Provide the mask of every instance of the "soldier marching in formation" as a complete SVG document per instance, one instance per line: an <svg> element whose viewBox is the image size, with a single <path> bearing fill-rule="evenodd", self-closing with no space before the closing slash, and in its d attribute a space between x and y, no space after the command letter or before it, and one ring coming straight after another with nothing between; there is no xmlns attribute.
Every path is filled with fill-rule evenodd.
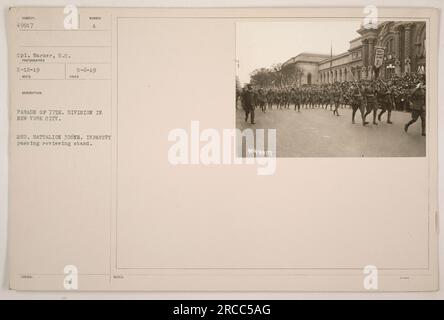
<svg viewBox="0 0 444 320"><path fill-rule="evenodd" d="M246 123L248 120L249 114L250 116L251 124L255 124L254 120L255 116L255 94L250 83L243 89L242 96L242 105L245 112L245 119Z"/></svg>
<svg viewBox="0 0 444 320"><path fill-rule="evenodd" d="M426 122L425 118L426 104L426 97L425 92L426 90L425 85L425 81L420 83L416 87L412 89L410 93L412 106L412 118L404 127L405 132L407 132L409 126L417 121L419 116L421 120L422 135L425 136L425 128Z"/></svg>
<svg viewBox="0 0 444 320"><path fill-rule="evenodd" d="M362 125L368 125L367 116L372 115L372 125L378 125L377 120L382 122L382 116L387 113L387 123L392 124L391 117L393 109L404 111L411 108L412 120L407 123L404 128L407 133L408 127L420 118L422 125L422 134L425 135L425 78L423 74L411 73L401 77L395 76L387 80L366 80L339 82L329 84L311 85L304 85L300 87L280 88L275 87L266 89L258 87L253 88L252 84L247 84L241 91L235 93L240 97L245 114L245 122L249 118L254 125L255 110L258 106L263 113L274 108L281 110L286 110L293 106L295 111L299 112L303 109L310 109L319 108L332 111L333 116L340 116L339 109L352 107L352 123L355 124L356 111L360 111Z"/></svg>

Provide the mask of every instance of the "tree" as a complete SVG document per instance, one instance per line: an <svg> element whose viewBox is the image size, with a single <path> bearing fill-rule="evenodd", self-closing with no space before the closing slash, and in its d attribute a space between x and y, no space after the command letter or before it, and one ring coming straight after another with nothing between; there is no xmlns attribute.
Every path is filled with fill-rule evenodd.
<svg viewBox="0 0 444 320"><path fill-rule="evenodd" d="M265 68L261 68L254 70L250 75L250 82L253 86L264 87L270 87L272 84L271 74L269 69Z"/></svg>
<svg viewBox="0 0 444 320"><path fill-rule="evenodd" d="M296 85L303 74L302 70L294 64L282 65L281 63L272 65L270 68L260 68L253 71L250 75L250 83L255 86L266 88L275 87L279 88L283 88L292 87Z"/></svg>
<svg viewBox="0 0 444 320"><path fill-rule="evenodd" d="M283 66L282 65L280 73L282 74L283 81L283 85L287 87L289 86L292 87L296 85L303 74L303 70L300 68L295 65L297 64L288 64Z"/></svg>

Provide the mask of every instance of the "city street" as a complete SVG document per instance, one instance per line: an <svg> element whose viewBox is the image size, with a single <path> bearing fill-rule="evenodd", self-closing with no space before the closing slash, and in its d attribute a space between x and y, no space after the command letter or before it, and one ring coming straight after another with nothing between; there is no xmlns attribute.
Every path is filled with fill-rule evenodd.
<svg viewBox="0 0 444 320"><path fill-rule="evenodd" d="M408 133L404 133L404 125L412 118L410 113L396 111L392 112L392 124L386 124L386 112L382 117L382 121L376 125L372 125L372 113L366 118L370 123L366 126L362 125L360 111L356 113L356 124L352 124L351 119L352 110L350 108L344 109L339 109L339 117L333 115L329 109L301 109L301 112L294 111L293 106L285 110L279 110L275 108L264 113L257 107L255 125L245 122L245 112L240 108L236 109L236 127L242 130L246 128L259 129L277 129L276 149L277 157L410 157L425 156L426 150L426 137L421 136L421 119L409 127Z"/></svg>

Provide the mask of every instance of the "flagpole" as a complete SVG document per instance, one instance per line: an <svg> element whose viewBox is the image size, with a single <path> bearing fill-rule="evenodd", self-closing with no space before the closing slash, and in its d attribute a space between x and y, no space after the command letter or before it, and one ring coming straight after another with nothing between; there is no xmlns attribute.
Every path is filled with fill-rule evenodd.
<svg viewBox="0 0 444 320"><path fill-rule="evenodd" d="M332 69L332 41L331 39L331 43L330 58L330 72L331 78L333 78Z"/></svg>

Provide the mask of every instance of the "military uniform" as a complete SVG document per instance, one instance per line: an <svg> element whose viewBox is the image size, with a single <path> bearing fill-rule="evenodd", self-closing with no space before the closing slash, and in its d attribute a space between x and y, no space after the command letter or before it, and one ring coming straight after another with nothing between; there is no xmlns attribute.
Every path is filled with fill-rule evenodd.
<svg viewBox="0 0 444 320"><path fill-rule="evenodd" d="M381 121L381 117L387 110L387 123L392 124L391 119L391 114L393 107L393 102L392 91L388 88L385 86L381 86L379 91L378 92L378 101L382 108L382 109L378 116L378 120Z"/></svg>
<svg viewBox="0 0 444 320"><path fill-rule="evenodd" d="M245 120L247 123L248 119L249 114L250 115L250 119L252 124L254 124L255 112L255 107L254 102L255 104L254 94L253 90L251 88L247 88L243 93L243 99L242 97L243 106L245 113Z"/></svg>
<svg viewBox="0 0 444 320"><path fill-rule="evenodd" d="M425 136L426 114L426 102L425 87L421 85L419 87L412 89L410 94L412 110L412 119L406 124L404 129L407 132L409 126L417 121L418 117L421 119L421 123L422 135Z"/></svg>
<svg viewBox="0 0 444 320"><path fill-rule="evenodd" d="M360 110L362 120L362 124L364 125L366 124L365 119L365 103L364 98L358 85L356 85L353 90L352 93L352 122L354 125L355 121L355 115L358 109Z"/></svg>
<svg viewBox="0 0 444 320"><path fill-rule="evenodd" d="M341 102L342 94L341 90L339 88L335 88L335 89L333 93L333 98L334 106L333 115L335 115L339 116L339 114L338 110Z"/></svg>
<svg viewBox="0 0 444 320"><path fill-rule="evenodd" d="M265 94L262 89L259 89L257 93L257 104L261 109L264 113L266 110L266 98Z"/></svg>
<svg viewBox="0 0 444 320"><path fill-rule="evenodd" d="M376 115L378 107L376 92L374 85L373 83L365 89L366 109L366 112L364 116L365 120L366 116L373 112L373 124L377 125L376 119ZM363 123L367 124L365 121Z"/></svg>
<svg viewBox="0 0 444 320"><path fill-rule="evenodd" d="M274 93L270 88L267 92L266 96L267 104L269 109L272 109L273 101L274 103Z"/></svg>

